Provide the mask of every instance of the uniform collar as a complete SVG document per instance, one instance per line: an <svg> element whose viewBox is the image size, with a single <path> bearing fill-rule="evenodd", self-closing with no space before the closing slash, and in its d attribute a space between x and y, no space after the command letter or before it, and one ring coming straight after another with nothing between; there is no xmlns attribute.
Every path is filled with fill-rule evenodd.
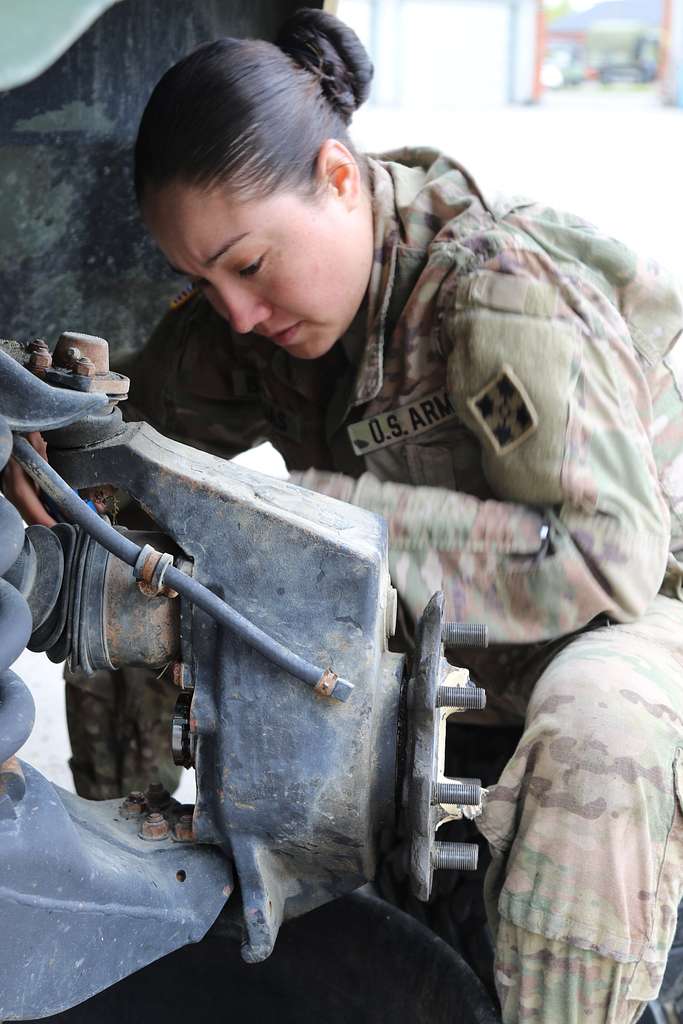
<svg viewBox="0 0 683 1024"><path fill-rule="evenodd" d="M367 158L372 199L374 255L367 295L367 341L359 363L348 405L353 407L373 400L382 388L385 333L406 302L424 265L433 236L442 225L431 209L433 198L428 194L421 195L432 179L455 170L462 176L463 195L481 194L465 170L453 161L430 149L422 148L384 154L382 159Z"/></svg>
<svg viewBox="0 0 683 1024"><path fill-rule="evenodd" d="M350 404L355 406L366 403L376 396L382 387L383 373L384 330L395 277L397 254L400 232L395 203L395 193L393 180L387 169L378 161L368 157L368 163L372 201L373 223L373 261L367 295L368 314L367 325L367 342L359 363Z"/></svg>

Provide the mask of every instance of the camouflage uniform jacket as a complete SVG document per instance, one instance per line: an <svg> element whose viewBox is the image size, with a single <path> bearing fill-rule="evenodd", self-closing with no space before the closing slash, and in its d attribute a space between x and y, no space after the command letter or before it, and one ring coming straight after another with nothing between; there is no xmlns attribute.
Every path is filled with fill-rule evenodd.
<svg viewBox="0 0 683 1024"><path fill-rule="evenodd" d="M618 622L637 618L647 607L667 576L677 583L677 563L669 553L683 547L683 362L673 346L683 327L682 298L663 271L579 219L521 199L486 200L468 173L452 160L426 149L369 161L375 226L375 259L362 316L329 355L313 362L296 361L261 337L233 335L200 294L166 315L143 354L132 393L133 401L163 432L228 456L266 437L279 449L300 483L381 513L389 522L392 576L410 612L416 617L435 589L444 589L450 616L487 622L494 642L528 642L566 635L602 612Z"/></svg>

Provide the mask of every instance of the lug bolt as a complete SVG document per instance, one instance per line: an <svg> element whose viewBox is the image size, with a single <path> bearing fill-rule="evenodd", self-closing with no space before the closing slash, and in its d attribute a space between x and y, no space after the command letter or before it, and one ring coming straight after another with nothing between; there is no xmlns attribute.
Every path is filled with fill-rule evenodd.
<svg viewBox="0 0 683 1024"><path fill-rule="evenodd" d="M442 626L442 641L445 647L470 647L484 648L488 646L488 627L483 624L471 624L455 622L444 622Z"/></svg>
<svg viewBox="0 0 683 1024"><path fill-rule="evenodd" d="M476 870L479 850L477 844L440 842L436 841L432 849L432 865L435 870Z"/></svg>
<svg viewBox="0 0 683 1024"><path fill-rule="evenodd" d="M146 802L144 794L138 791L131 791L119 808L119 812L122 817L128 819L138 817L144 813L146 809Z"/></svg>
<svg viewBox="0 0 683 1024"><path fill-rule="evenodd" d="M148 814L143 822L139 833L140 837L146 840L155 841L166 839L169 834L169 826L162 814L155 812Z"/></svg>
<svg viewBox="0 0 683 1024"><path fill-rule="evenodd" d="M486 694L484 689L471 686L448 686L442 685L437 689L436 706L455 709L482 710L486 705Z"/></svg>
<svg viewBox="0 0 683 1024"><path fill-rule="evenodd" d="M176 822L173 830L172 837L175 841L182 842L190 842L194 840L193 829L193 819L191 814L182 814Z"/></svg>
<svg viewBox="0 0 683 1024"><path fill-rule="evenodd" d="M477 806L481 801L481 785L479 780L469 780L465 781L441 782L433 784L432 804L438 804Z"/></svg>

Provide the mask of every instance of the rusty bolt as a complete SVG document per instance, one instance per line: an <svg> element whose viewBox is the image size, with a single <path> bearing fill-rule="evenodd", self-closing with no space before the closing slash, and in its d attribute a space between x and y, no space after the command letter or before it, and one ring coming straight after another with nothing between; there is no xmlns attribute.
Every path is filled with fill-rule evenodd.
<svg viewBox="0 0 683 1024"><path fill-rule="evenodd" d="M169 834L169 826L163 815L157 812L153 812L147 815L140 828L139 834L142 839L153 841L159 841L167 838Z"/></svg>
<svg viewBox="0 0 683 1024"><path fill-rule="evenodd" d="M42 375L46 369L50 368L52 364L52 358L47 345L44 340L38 338L31 341L28 346L28 351L30 354L28 362L28 369L38 375Z"/></svg>
<svg viewBox="0 0 683 1024"><path fill-rule="evenodd" d="M119 812L122 817L128 819L138 817L146 811L146 802L145 795L139 791L131 791L119 807Z"/></svg>
<svg viewBox="0 0 683 1024"><path fill-rule="evenodd" d="M78 376L93 377L96 372L95 364L87 357L81 356L76 360L74 361L73 370Z"/></svg>
<svg viewBox="0 0 683 1024"><path fill-rule="evenodd" d="M78 347L72 346L67 348L64 354L65 359L71 362L75 362L81 358L81 351Z"/></svg>
<svg viewBox="0 0 683 1024"><path fill-rule="evenodd" d="M191 814L182 814L176 822L173 830L172 837L175 841L182 842L190 842L194 840L193 827L193 819Z"/></svg>
<svg viewBox="0 0 683 1024"><path fill-rule="evenodd" d="M28 363L28 369L35 374L40 375L52 366L52 360L50 354L43 355L35 353L30 356Z"/></svg>
<svg viewBox="0 0 683 1024"><path fill-rule="evenodd" d="M160 783L156 782L149 785L146 792L147 803L151 809L158 810L168 807L171 801L171 796L168 790Z"/></svg>

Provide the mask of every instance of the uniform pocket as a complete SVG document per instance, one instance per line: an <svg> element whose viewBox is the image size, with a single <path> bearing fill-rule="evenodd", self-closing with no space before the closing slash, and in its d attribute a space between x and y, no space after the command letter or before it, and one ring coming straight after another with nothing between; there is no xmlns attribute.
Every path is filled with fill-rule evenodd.
<svg viewBox="0 0 683 1024"><path fill-rule="evenodd" d="M413 485L443 487L452 490L456 490L456 484L452 453L449 448L441 446L406 444L404 450L410 481Z"/></svg>

